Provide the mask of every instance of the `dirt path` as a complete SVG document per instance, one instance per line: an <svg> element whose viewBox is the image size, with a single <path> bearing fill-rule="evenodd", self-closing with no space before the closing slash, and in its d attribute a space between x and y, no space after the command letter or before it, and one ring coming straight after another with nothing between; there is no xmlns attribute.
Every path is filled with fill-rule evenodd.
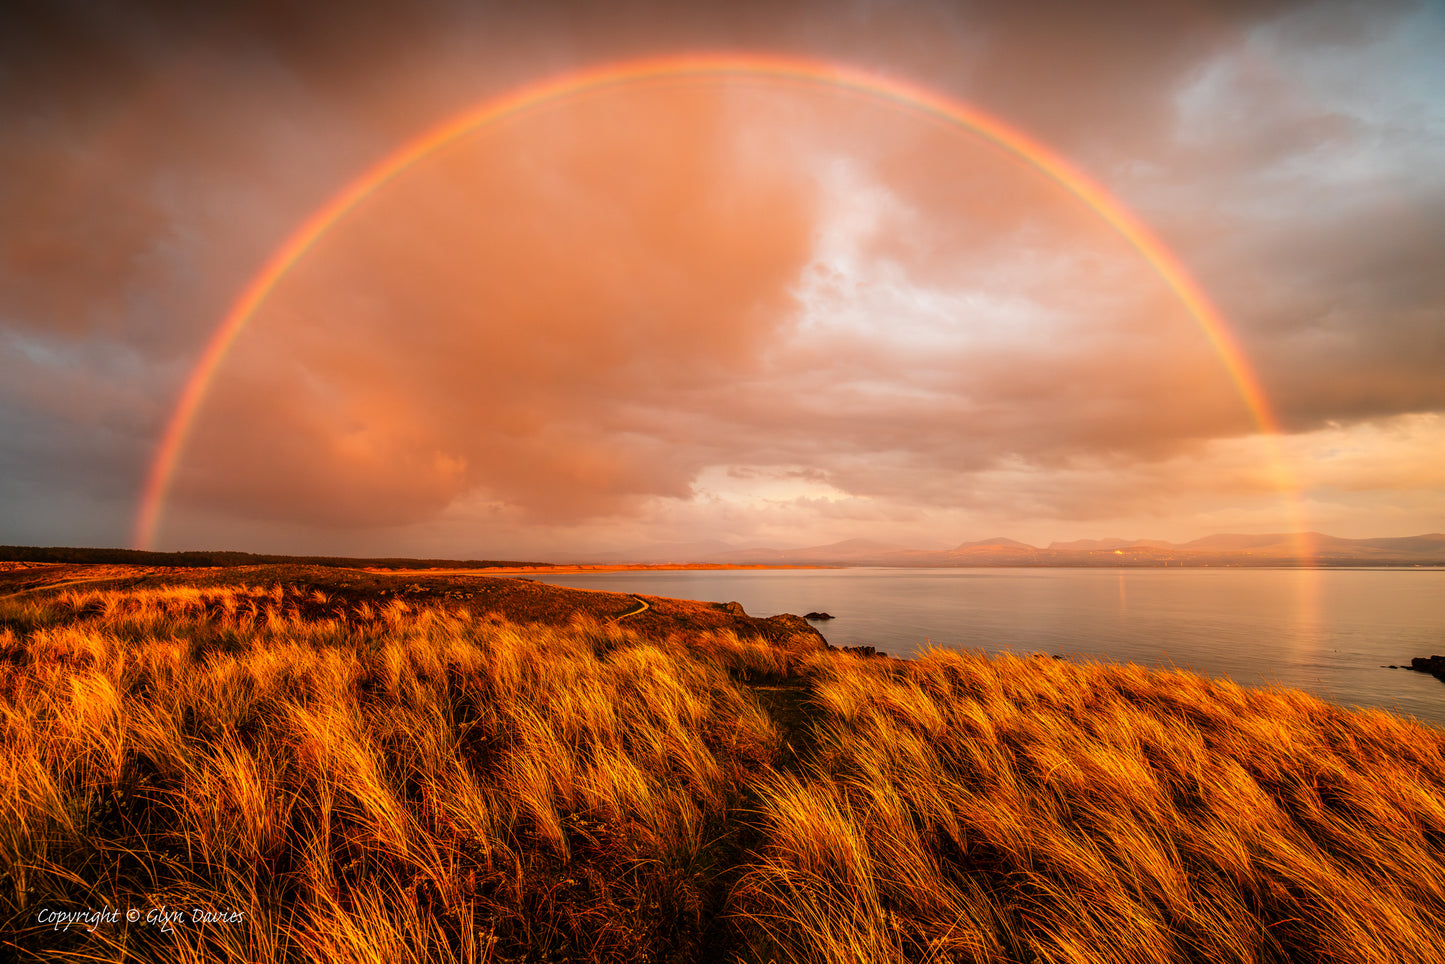
<svg viewBox="0 0 1445 964"><path fill-rule="evenodd" d="M751 693L777 729L782 740L782 750L775 764L776 772L804 779L816 757L818 745L814 728L824 714L813 701L811 681L799 678L761 681L736 681L738 688ZM748 779L738 787L738 803L727 823L727 832L713 841L710 848L717 869L712 880L718 895L732 894L749 868L761 860L770 840L761 786ZM698 964L722 964L726 962L768 960L748 953L727 913L715 913L702 934ZM725 910L729 903L727 897L719 897L718 910Z"/></svg>
<svg viewBox="0 0 1445 964"><path fill-rule="evenodd" d="M777 681L741 684L753 693L761 706L773 721L783 739L784 747L778 766L782 771L800 775L805 765L815 757L818 745L815 728L824 715L813 699L811 683L803 678Z"/></svg>
<svg viewBox="0 0 1445 964"><path fill-rule="evenodd" d="M632 610L617 617L613 621L614 623L619 622L623 619L639 614L651 608L647 601L638 596L634 595L633 598L640 604L639 608Z"/></svg>
<svg viewBox="0 0 1445 964"><path fill-rule="evenodd" d="M112 575L74 579L45 583L24 588L14 592L0 595L0 599L9 599L24 595L75 585L100 582L114 582L126 577L119 577Z"/></svg>

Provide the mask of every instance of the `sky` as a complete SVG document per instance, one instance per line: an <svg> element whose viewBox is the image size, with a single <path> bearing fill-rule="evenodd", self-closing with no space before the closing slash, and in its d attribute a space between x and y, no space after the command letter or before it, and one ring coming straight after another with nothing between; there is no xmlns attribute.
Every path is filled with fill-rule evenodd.
<svg viewBox="0 0 1445 964"><path fill-rule="evenodd" d="M1002 535L1031 543L1106 537L1188 540L1212 533L1311 530L1358 538L1445 531L1445 58L1445 4L1418 2L957 2L184 4L52 1L0 12L0 543L470 558L577 558L657 543L798 547L859 538L924 549ZM138 518L183 392L221 325L273 255L348 184L440 123L544 82L636 59L700 55L807 59L964 106L1044 145L1151 232L1218 310L1245 380L1154 263L1057 178L970 128L857 89L746 73L615 84L541 102L426 153L335 219L275 281L214 367L179 446L152 532Z"/></svg>

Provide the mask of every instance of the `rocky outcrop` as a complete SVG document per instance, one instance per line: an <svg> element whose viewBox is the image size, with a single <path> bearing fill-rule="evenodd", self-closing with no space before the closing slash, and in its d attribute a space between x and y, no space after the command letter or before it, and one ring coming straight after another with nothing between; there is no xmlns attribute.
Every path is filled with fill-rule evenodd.
<svg viewBox="0 0 1445 964"><path fill-rule="evenodd" d="M807 623L805 619L794 614L785 613L762 619L753 618L754 624L759 626L764 637L774 641L783 641L795 635L801 635L811 637L827 646L826 640L818 630Z"/></svg>
<svg viewBox="0 0 1445 964"><path fill-rule="evenodd" d="M810 620L830 620L834 618L832 615L826 612L808 612L803 618Z"/></svg>
<svg viewBox="0 0 1445 964"><path fill-rule="evenodd" d="M1445 656L1439 655L1433 655L1428 657L1419 657L1413 658L1411 664L1408 668L1416 671L1429 673L1439 679L1445 680Z"/></svg>
<svg viewBox="0 0 1445 964"><path fill-rule="evenodd" d="M822 645L827 645L826 640L818 630L807 622L804 617L786 613L764 618L749 616L742 605L735 601L724 603L701 604L716 612L725 613L734 618L730 621L731 628L744 633L755 634L774 642L785 642L791 637L800 635L812 638ZM677 604L677 600L666 600L666 603Z"/></svg>

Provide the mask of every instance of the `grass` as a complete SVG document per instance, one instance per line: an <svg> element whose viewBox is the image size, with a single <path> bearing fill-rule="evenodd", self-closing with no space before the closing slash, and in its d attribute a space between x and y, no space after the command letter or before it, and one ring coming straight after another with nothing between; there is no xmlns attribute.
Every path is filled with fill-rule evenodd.
<svg viewBox="0 0 1445 964"><path fill-rule="evenodd" d="M648 611L624 622L514 623L456 597L347 596L282 582L63 589L0 598L0 953L22 960L256 962L528 961L1431 962L1445 958L1445 733L1389 714L1347 711L1291 690L1245 688L1180 672L935 650L907 663L828 651L814 635L768 639L716 626L688 633ZM121 919L62 928L53 915L108 908ZM165 926L144 916L163 907L183 918ZM233 919L192 922L194 908Z"/></svg>

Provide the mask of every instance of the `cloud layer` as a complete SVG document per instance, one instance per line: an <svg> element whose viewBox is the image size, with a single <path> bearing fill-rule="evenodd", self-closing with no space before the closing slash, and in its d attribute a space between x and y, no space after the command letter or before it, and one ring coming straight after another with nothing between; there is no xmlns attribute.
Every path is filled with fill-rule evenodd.
<svg viewBox="0 0 1445 964"><path fill-rule="evenodd" d="M140 482L188 365L267 252L354 173L432 122L528 79L607 58L705 46L799 51L909 78L990 110L1063 150L1161 234L1226 312L1290 437L1262 441L1226 371L1173 293L1105 223L1044 176L975 136L849 95L779 83L669 84L612 91L498 124L418 164L333 228L259 310L214 381L181 464L164 542L177 546L265 537L263 549L353 547L466 554L677 539L818 543L853 536L946 543L1003 533L1042 541L1114 534L1186 539L1218 528L1283 528L1292 518L1279 494L1276 450L1303 486L1309 511L1341 535L1403 534L1441 528L1444 371L1445 77L1433 57L1445 25L1436 8L1302 3L1179 8L1125 4L1087 17L1069 3L1022 21L1010 6L856 5L831 18L810 7L604 11L586 5L507 15L442 4L323 22L306 14L111 9L13 22L0 92L0 412L5 541L123 543Z"/></svg>

